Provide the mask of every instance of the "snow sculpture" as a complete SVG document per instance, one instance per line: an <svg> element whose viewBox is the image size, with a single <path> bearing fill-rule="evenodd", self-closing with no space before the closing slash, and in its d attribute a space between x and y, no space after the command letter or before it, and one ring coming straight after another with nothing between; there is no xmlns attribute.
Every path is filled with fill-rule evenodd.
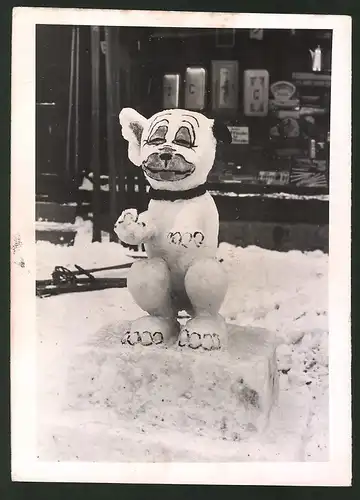
<svg viewBox="0 0 360 500"><path fill-rule="evenodd" d="M149 209L139 215L135 209L126 209L119 217L114 228L120 240L131 245L144 244L149 259L133 263L128 276L128 288L136 303L148 314L132 322L122 341L131 345L176 344L181 348L209 351L227 348L227 329L224 319L218 314L227 290L227 280L224 272L216 258L218 241L219 219L216 204L204 185L213 165L218 141L231 143L231 135L226 126L199 113L179 109L162 111L147 119L132 108L124 108L119 116L123 136L128 142L128 154L131 162L142 169L151 187ZM182 329L176 319L179 310L187 310L191 318Z"/></svg>

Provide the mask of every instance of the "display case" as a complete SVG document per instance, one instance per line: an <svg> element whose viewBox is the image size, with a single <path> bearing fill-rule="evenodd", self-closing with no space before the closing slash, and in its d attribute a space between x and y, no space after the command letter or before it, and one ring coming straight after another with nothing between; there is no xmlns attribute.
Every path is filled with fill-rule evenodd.
<svg viewBox="0 0 360 500"><path fill-rule="evenodd" d="M214 167L208 179L217 190L226 185L231 191L256 192L271 192L312 193L327 194L329 187L331 65L332 32L328 30L262 29L238 29L230 30L210 29L174 29L159 28L149 36L150 42L144 50L143 72L140 78L149 83L143 97L144 113L150 115L162 107L181 107L198 111L223 121L232 133L232 145L219 145Z"/></svg>

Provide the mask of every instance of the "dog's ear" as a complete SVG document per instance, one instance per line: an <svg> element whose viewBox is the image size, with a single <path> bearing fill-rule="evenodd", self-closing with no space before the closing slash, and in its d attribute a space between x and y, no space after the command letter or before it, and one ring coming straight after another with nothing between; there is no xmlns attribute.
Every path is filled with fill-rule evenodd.
<svg viewBox="0 0 360 500"><path fill-rule="evenodd" d="M135 110L131 108L123 108L119 115L119 120L121 127L122 134L125 140L127 140L129 144L128 151L128 156L131 162L135 165L139 166L141 163L140 157L141 141L142 133L144 129L147 119Z"/></svg>
<svg viewBox="0 0 360 500"><path fill-rule="evenodd" d="M218 143L219 142L227 144L231 144L232 140L232 136L231 133L226 125L218 119L214 119L212 128L213 130L213 134Z"/></svg>

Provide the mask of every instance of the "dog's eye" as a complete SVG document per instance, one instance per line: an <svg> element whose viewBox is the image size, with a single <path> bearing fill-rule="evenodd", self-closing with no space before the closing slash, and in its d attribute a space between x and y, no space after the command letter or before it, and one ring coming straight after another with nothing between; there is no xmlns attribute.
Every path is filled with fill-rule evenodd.
<svg viewBox="0 0 360 500"><path fill-rule="evenodd" d="M185 146L190 147L191 145L192 144L188 141L183 139L178 139L174 141L181 146Z"/></svg>
<svg viewBox="0 0 360 500"><path fill-rule="evenodd" d="M183 126L184 127L180 127L176 134L176 135L173 142L178 145L186 147L191 148L193 145L189 129L188 128Z"/></svg>
<svg viewBox="0 0 360 500"><path fill-rule="evenodd" d="M162 125L155 130L147 141L148 144L155 145L163 144L166 140L165 137L168 130L168 126Z"/></svg>
<svg viewBox="0 0 360 500"><path fill-rule="evenodd" d="M166 142L164 138L158 138L154 137L156 138L152 138L146 142L149 144L154 145L164 144L162 143Z"/></svg>

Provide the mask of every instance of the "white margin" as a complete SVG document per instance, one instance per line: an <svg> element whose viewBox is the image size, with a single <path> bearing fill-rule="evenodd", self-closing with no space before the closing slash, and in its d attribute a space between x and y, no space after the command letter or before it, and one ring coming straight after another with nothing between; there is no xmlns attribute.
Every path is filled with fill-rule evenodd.
<svg viewBox="0 0 360 500"><path fill-rule="evenodd" d="M197 484L287 485L312 485L347 486L351 484L351 360L350 297L351 197L351 18L346 16L320 15L248 14L98 10L30 8L17 7L13 11L12 67L11 180L11 243L19 236L23 245L11 256L11 408L12 480L19 481ZM152 464L132 463L53 463L37 461L35 448L36 344L35 271L36 267L35 240L35 24L47 24L194 27L263 28L281 29L285 26L297 29L333 29L331 113L330 206L329 303L330 336L330 461L322 463L208 463L156 463ZM25 268L18 265L20 256L25 261Z"/></svg>

